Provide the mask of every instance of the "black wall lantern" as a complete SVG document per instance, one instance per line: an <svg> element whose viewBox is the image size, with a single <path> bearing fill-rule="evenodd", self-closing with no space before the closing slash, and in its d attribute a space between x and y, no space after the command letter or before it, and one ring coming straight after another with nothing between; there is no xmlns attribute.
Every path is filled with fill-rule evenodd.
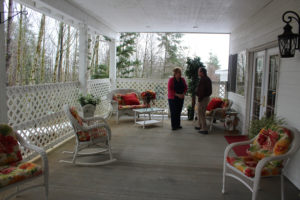
<svg viewBox="0 0 300 200"><path fill-rule="evenodd" d="M282 20L287 24L284 26L284 30L283 34L279 35L278 38L279 48L281 57L284 58L294 57L296 48L297 49L300 50L300 18L298 14L296 12L292 11L286 11L282 16ZM293 33L292 31L292 27L289 23L293 20L291 19L296 19L294 20L298 23L298 27L299 29L298 34Z"/></svg>

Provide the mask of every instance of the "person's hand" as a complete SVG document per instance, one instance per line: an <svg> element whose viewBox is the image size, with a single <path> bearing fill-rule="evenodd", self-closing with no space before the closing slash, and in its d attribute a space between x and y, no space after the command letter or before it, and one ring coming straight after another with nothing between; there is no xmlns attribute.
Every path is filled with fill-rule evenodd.
<svg viewBox="0 0 300 200"><path fill-rule="evenodd" d="M184 98L184 94L177 94L178 98L183 99Z"/></svg>

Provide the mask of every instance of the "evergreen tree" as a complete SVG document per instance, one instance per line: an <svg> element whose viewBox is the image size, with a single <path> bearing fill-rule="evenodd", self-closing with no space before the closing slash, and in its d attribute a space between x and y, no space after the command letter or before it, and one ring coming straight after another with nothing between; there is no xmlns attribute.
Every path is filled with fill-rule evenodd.
<svg viewBox="0 0 300 200"><path fill-rule="evenodd" d="M172 68L179 66L182 66L185 60L181 58L184 56L182 56L180 51L181 45L180 45L183 34L179 33L159 33L158 36L159 45L158 46L159 48L164 50L163 67L162 79L163 78L164 78L171 74Z"/></svg>
<svg viewBox="0 0 300 200"><path fill-rule="evenodd" d="M98 79L105 78L109 78L108 67L107 65L103 64L95 66L95 69L93 75L92 74L91 79Z"/></svg>
<svg viewBox="0 0 300 200"><path fill-rule="evenodd" d="M136 51L135 47L136 39L139 35L138 33L121 33L120 38L120 44L117 48L117 76L119 77L123 77L127 78L130 77L132 72L134 72L134 66L138 65L141 62L137 59L132 60L132 58L131 58Z"/></svg>

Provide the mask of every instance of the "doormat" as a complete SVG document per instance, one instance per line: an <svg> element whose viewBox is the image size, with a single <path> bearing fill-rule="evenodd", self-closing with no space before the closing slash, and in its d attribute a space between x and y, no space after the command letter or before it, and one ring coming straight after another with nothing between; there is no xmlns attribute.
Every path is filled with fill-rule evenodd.
<svg viewBox="0 0 300 200"><path fill-rule="evenodd" d="M250 145L243 145L239 146L233 147L233 150L237 156L246 156L249 155L245 152L247 152L247 149L249 149ZM248 136L245 136L241 135L239 136L224 136L228 143L230 144L236 142L246 141L249 140Z"/></svg>

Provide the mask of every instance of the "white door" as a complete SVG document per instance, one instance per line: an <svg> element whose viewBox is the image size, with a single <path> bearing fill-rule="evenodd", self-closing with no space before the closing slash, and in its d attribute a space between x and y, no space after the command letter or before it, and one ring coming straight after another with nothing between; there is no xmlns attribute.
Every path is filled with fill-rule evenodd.
<svg viewBox="0 0 300 200"><path fill-rule="evenodd" d="M274 48L263 51L257 52L254 55L254 64L252 92L251 105L251 120L255 119L259 119L265 115L268 117L275 114L276 108L277 83L278 78L279 62L279 55L278 48Z"/></svg>

